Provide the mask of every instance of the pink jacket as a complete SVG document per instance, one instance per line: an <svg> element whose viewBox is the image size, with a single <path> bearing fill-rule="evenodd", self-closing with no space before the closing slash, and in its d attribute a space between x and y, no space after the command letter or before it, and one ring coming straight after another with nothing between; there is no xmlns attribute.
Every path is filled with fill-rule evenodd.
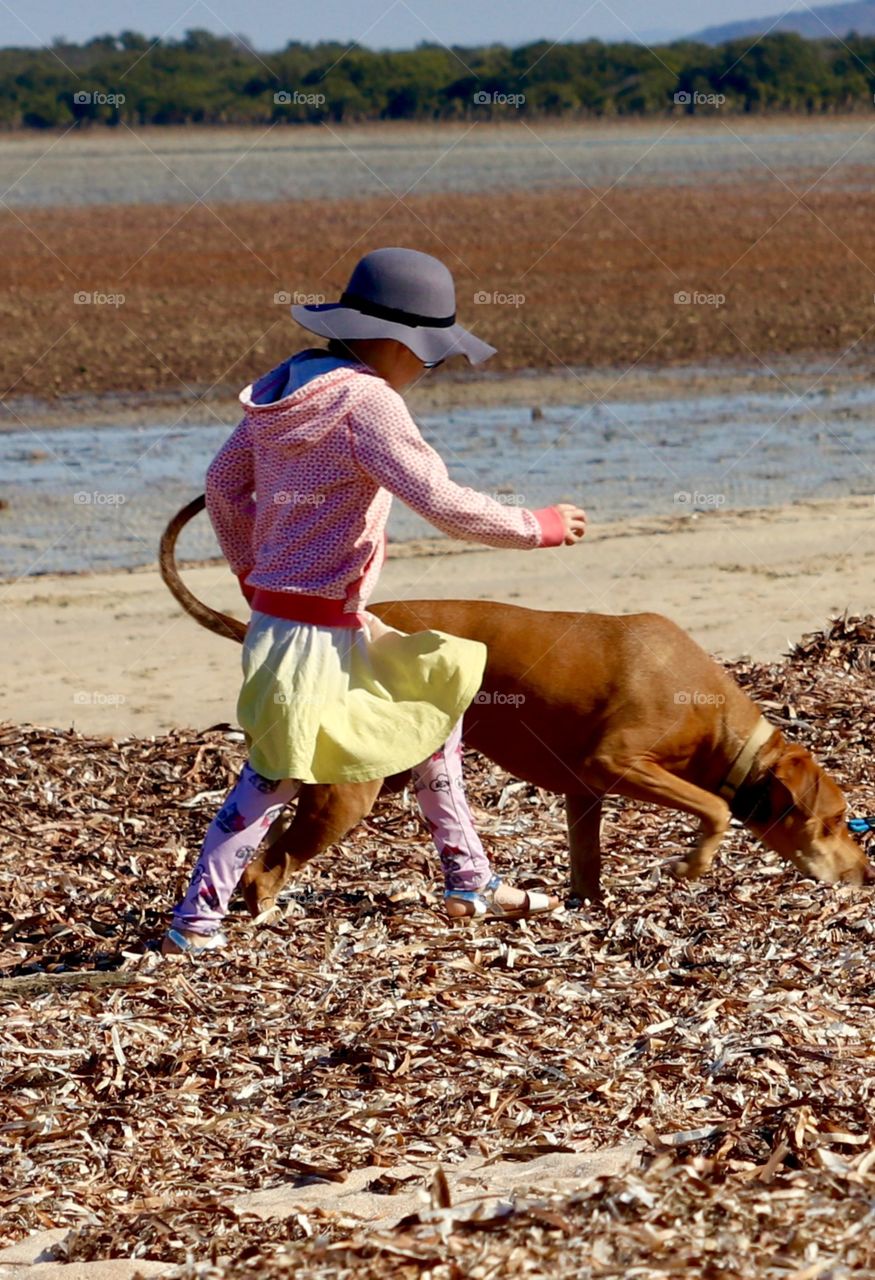
<svg viewBox="0 0 875 1280"><path fill-rule="evenodd" d="M248 587L309 595L342 602L343 613L362 610L375 587L384 557L385 529L393 493L447 535L496 547L531 548L562 545L564 524L555 506L535 511L505 506L480 492L453 483L440 456L423 440L401 396L365 366L345 365L312 379L299 389L270 403L255 403L251 385L240 396L245 416L210 464L206 480L207 509L222 550L233 570ZM287 377L287 364L270 373L279 395ZM254 385L263 400L265 379Z"/></svg>

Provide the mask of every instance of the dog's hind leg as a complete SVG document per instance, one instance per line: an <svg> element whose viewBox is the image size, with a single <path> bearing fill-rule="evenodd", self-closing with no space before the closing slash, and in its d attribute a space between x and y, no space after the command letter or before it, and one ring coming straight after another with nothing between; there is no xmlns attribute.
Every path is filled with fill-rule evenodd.
<svg viewBox="0 0 875 1280"><path fill-rule="evenodd" d="M565 803L570 859L571 885L573 895L577 898L595 900L600 898L601 851L600 838L602 811L602 797L592 792L566 794Z"/></svg>
<svg viewBox="0 0 875 1280"><path fill-rule="evenodd" d="M360 783L336 784L307 784L301 787L294 815L289 822L278 819L270 829L269 835L273 835L279 823L284 826L247 867L241 882L244 899L252 916L256 917L275 906L278 895L294 874L311 859L343 839L353 827L369 813L382 785L382 779Z"/></svg>
<svg viewBox="0 0 875 1280"><path fill-rule="evenodd" d="M611 761L611 770L615 775L607 789L621 795L689 813L699 819L700 829L696 846L686 857L671 864L670 871L678 878L694 880L706 873L710 868L730 821L730 810L724 800L672 774L652 761L638 760L624 766Z"/></svg>

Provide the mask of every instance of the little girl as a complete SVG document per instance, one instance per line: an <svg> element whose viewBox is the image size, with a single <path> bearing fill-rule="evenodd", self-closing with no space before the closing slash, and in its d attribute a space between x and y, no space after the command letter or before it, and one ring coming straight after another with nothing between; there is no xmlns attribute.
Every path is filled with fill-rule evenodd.
<svg viewBox="0 0 875 1280"><path fill-rule="evenodd" d="M188 890L161 947L165 955L225 945L220 926L232 893L273 819L306 783L365 782L412 769L417 798L442 860L447 914L515 917L556 909L559 899L507 886L494 874L471 821L461 777L461 720L481 684L486 656L484 644L435 632L400 634L366 611L384 559L386 525L393 493L446 534L498 547L531 548L574 544L585 533L585 514L571 503L532 511L507 506L450 480L440 456L423 440L400 394L430 368L459 353L476 365L495 351L456 323L453 277L439 260L408 248L384 248L360 260L339 303L291 307L300 325L330 340L327 349L308 349L292 357L243 391L244 418L208 467L206 505L220 544L253 610L243 650L243 682L237 710L247 741L248 761L208 832Z"/></svg>

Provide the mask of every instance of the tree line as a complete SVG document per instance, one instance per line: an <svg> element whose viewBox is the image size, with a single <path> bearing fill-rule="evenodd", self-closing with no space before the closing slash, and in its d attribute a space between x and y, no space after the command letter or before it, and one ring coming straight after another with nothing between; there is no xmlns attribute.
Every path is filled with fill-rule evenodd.
<svg viewBox="0 0 875 1280"><path fill-rule="evenodd" d="M129 125L310 123L397 120L507 119L517 111L540 117L590 118L709 112L716 108L737 113L873 111L875 38L851 35L845 40L809 40L792 33L769 34L751 45L749 37L713 47L686 39L652 49L636 43L606 43L596 40L552 45L546 40L512 48L501 45L471 48L424 44L407 51L375 51L354 44L290 42L277 53L257 53L243 39L220 37L203 30L190 30L179 40L152 39L132 30L74 45L61 39L46 47L0 49L0 129Z"/></svg>

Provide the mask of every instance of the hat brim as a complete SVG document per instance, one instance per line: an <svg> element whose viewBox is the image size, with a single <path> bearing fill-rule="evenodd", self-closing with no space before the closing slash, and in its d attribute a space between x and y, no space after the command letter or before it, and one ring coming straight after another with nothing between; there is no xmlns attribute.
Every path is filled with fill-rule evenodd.
<svg viewBox="0 0 875 1280"><path fill-rule="evenodd" d="M345 340L360 340L386 338L397 340L407 347L424 363L431 363L462 355L473 365L481 363L496 353L496 349L481 340L459 324L440 328L407 325L364 314L354 309L337 304L328 303L316 305L292 305L291 310L292 317L305 329L324 337Z"/></svg>

